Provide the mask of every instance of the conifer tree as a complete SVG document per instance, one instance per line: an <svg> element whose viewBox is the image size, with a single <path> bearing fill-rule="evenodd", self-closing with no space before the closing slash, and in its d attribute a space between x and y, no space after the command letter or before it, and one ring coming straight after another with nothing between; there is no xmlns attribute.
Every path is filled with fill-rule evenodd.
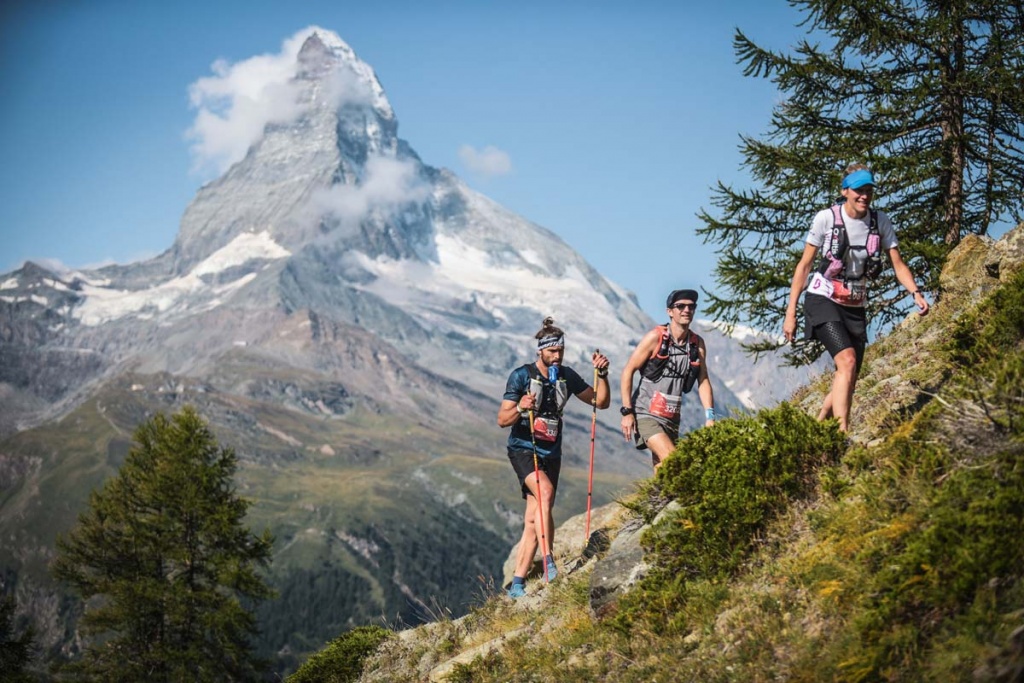
<svg viewBox="0 0 1024 683"><path fill-rule="evenodd" d="M781 329L791 278L814 213L836 200L843 171L849 162L869 163L879 180L873 205L888 212L896 226L901 254L925 288L934 291L945 255L968 233L984 235L995 222L1020 221L1024 163L1024 4L1017 0L790 0L804 15L808 36L790 54L762 49L737 29L733 45L746 76L773 80L782 97L761 140L741 135L741 151L754 188L742 190L719 182L711 199L718 216L703 208L697 216L705 224L696 232L717 246L716 280L720 288L710 299L709 314L731 324L746 320L763 329ZM889 270L873 286L869 310L883 327L900 317L907 300ZM796 362L809 359L810 349L798 347L789 357ZM768 343L750 347L755 351L778 347Z"/></svg>
<svg viewBox="0 0 1024 683"><path fill-rule="evenodd" d="M91 494L89 505L67 537L58 538L53 574L73 587L86 603L80 626L90 639L81 660L69 667L93 681L232 681L253 679L262 665L250 652L249 638L256 632L251 606L272 594L258 572L269 563L272 540L268 531L256 537L242 524L249 502L237 496L232 482L237 460L232 449L219 447L208 427L193 409L188 407L168 418L161 413L139 426L134 435L135 444L117 475Z"/></svg>
<svg viewBox="0 0 1024 683"><path fill-rule="evenodd" d="M14 598L9 595L0 595L0 681L7 683L27 683L36 679L28 673L28 668L35 654L36 647L34 629L30 626L21 630L19 635L15 623L15 612L16 604Z"/></svg>

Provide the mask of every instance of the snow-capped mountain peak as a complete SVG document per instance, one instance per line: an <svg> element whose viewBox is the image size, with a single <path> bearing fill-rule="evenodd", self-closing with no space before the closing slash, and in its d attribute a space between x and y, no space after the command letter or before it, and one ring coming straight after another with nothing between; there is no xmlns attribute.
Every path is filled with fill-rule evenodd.
<svg viewBox="0 0 1024 683"><path fill-rule="evenodd" d="M398 160L397 120L373 69L357 57L352 49L334 33L314 26L295 34L270 64L243 63L221 68L221 80L212 77L196 89L204 93L235 92L233 82L264 81L259 91L266 125L242 158L216 180L204 186L185 212L173 253L175 273L183 273L254 225L270 225L273 240L293 252L339 228L339 219L312 200L338 187L361 188L377 158ZM347 215L343 227L349 234L358 230L361 223L376 233L384 227L365 223L375 212L387 219L390 205L402 205L402 195L381 190L379 181L373 187L374 197L385 196L391 203L383 208L379 202L360 201L359 193L348 193L346 206L360 207L359 215ZM409 159L419 173L419 159Z"/></svg>
<svg viewBox="0 0 1024 683"><path fill-rule="evenodd" d="M384 91L372 67L360 59L348 44L333 32L314 25L296 34L297 39L306 35L296 56L295 79L309 81L329 81L328 93L332 98L330 104L335 107L354 102L366 101L382 118L390 120L394 118L394 113Z"/></svg>

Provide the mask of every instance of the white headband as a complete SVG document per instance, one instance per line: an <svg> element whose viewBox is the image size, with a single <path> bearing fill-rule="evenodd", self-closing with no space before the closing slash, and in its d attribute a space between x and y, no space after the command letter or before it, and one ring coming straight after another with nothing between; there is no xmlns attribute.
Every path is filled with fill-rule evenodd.
<svg viewBox="0 0 1024 683"><path fill-rule="evenodd" d="M564 335L549 335L538 340L538 350L554 347L564 347Z"/></svg>

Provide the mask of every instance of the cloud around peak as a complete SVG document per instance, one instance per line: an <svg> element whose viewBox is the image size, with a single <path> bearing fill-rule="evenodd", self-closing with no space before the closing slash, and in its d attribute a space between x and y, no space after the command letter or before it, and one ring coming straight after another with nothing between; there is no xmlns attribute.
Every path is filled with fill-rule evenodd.
<svg viewBox="0 0 1024 683"><path fill-rule="evenodd" d="M491 177L506 175L512 171L512 165L510 157L505 151L489 145L480 150L476 149L468 144L464 144L459 148L458 153L460 159L467 169L480 176Z"/></svg>
<svg viewBox="0 0 1024 683"><path fill-rule="evenodd" d="M406 205L423 201L429 196L430 188L418 174L416 165L413 161L378 156L367 159L364 178L357 185L337 185L313 194L312 205L315 211L332 215L344 225L354 226L374 212L387 215L399 210Z"/></svg>
<svg viewBox="0 0 1024 683"><path fill-rule="evenodd" d="M369 69L360 64L346 44L334 33L311 25L283 41L280 52L254 56L234 63L220 58L211 65L212 75L201 77L188 86L190 107L196 110L195 119L185 135L191 144L193 171L201 175L218 175L245 156L248 150L262 135L267 125L291 123L298 119L311 105L300 100L302 85L295 80L299 68L298 55L303 44L315 32L332 48L351 54L351 67L362 66L361 72ZM374 103L374 96L364 74L358 74L351 69L337 69L326 82L325 95L332 106L339 107L346 103L363 104Z"/></svg>

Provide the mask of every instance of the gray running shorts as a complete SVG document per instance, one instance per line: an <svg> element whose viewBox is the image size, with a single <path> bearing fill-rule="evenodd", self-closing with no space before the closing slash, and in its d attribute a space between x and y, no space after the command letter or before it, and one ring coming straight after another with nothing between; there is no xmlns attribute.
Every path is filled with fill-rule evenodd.
<svg viewBox="0 0 1024 683"><path fill-rule="evenodd" d="M673 426L666 425L652 417L644 416L638 416L636 422L637 428L636 433L637 449L647 449L646 440L657 434L665 434L670 438L673 443L679 438L679 427L677 423Z"/></svg>

